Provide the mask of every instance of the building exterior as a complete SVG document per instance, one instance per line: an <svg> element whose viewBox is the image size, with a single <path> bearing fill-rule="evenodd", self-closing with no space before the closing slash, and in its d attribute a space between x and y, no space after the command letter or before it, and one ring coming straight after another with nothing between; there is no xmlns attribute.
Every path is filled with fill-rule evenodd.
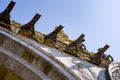
<svg viewBox="0 0 120 80"><path fill-rule="evenodd" d="M74 40L69 40L68 35L66 35L62 29L64 27L61 25L57 26L54 31L48 34L44 34L41 32L35 31L34 26L35 24L39 19L41 15L37 13L33 18L31 21L26 24L23 25L15 21L11 21L9 15L13 8L15 4L15 2L11 1L7 8L2 12L0 14L0 80L118 80L120 79L119 74L120 76L120 63L117 63L113 62L113 58L109 55L105 55L104 53L109 47L109 45L105 45L103 48L99 48L97 53L91 52L89 52L83 42L84 42L84 34L80 35L81 36L77 39L73 41Z"/></svg>

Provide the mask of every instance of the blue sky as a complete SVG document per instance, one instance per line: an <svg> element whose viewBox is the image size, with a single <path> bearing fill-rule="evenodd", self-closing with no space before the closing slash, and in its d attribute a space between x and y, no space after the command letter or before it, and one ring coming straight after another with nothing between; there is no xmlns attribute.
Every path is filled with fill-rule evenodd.
<svg viewBox="0 0 120 80"><path fill-rule="evenodd" d="M15 20L23 24L24 24L31 20L33 16L37 13L39 13L42 15L38 22L36 24L35 28L36 30L47 34L53 31L54 27L60 25L61 23L64 27L64 32L69 35L69 38L73 40L77 38L83 33L86 35L85 38L86 41L84 43L89 51L97 52L97 49L104 46L106 44L110 45L110 47L105 53L105 54L109 54L113 56L115 61L120 61L120 48L119 50L120 42L120 35L119 37L120 31L120 0L12 0L16 2L16 4L14 8L11 13L11 19L14 20ZM11 0L0 0L0 12L4 10L10 1Z"/></svg>

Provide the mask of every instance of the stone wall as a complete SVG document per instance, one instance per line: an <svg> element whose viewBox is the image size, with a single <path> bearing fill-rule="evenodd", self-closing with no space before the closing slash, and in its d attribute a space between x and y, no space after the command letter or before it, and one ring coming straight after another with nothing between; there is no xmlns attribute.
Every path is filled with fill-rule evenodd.
<svg viewBox="0 0 120 80"><path fill-rule="evenodd" d="M52 80L50 79L59 80L70 80L70 78L73 80L76 78L71 78L73 76L66 76L65 74L70 75L69 74L71 73L68 74L68 72L66 73L64 69L64 73L60 70L63 70L56 67L59 67L57 63L56 64L56 65L52 63L50 63L55 61L51 61L51 62L46 58L46 59L44 58L40 55L38 53L44 54L39 51L37 54L37 52L34 51L34 48L27 44L23 41L18 39L13 36L8 34L9 36L10 37L6 37L8 36L0 33L0 47L1 55L0 57L1 65L5 66L6 68L12 71L23 79L26 80L38 80L45 79ZM7 60L2 60L6 58L7 58ZM2 58L3 57L5 58ZM5 63L2 63L3 62ZM31 75L33 76L30 76Z"/></svg>

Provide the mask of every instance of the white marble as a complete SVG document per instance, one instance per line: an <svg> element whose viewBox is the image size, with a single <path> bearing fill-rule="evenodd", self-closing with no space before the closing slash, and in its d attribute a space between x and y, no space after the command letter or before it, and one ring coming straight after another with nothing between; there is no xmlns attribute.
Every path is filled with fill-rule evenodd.
<svg viewBox="0 0 120 80"><path fill-rule="evenodd" d="M57 59L70 69L72 71L79 77L83 80L85 80L80 76L85 76L85 77L89 79L87 80L106 80L105 77L105 68L101 67L98 66L93 64L86 61L83 61L79 59L78 58L68 54L68 53L61 52L54 48L49 47L45 45L39 44L33 41L31 42L40 48L46 51Z"/></svg>
<svg viewBox="0 0 120 80"><path fill-rule="evenodd" d="M63 69L65 68L61 66L64 66L57 63L57 62L50 58L50 56L54 57L57 61L62 63L63 64L77 76L79 77L79 79L83 80L87 79L85 80L106 80L105 77L105 68L100 67L86 61L83 61L79 59L78 58L71 55L67 53L61 52L54 48L49 47L45 45L40 44L32 40L25 38L16 37L8 33L1 30L0 29L0 33L1 33L20 43L29 48L35 52L40 55L53 64L61 71L72 80L73 77L69 77L71 76L70 72L69 74L66 69ZM44 54L44 53L39 50L37 48L42 49L45 52L50 55L49 57ZM34 47L38 47L36 48Z"/></svg>

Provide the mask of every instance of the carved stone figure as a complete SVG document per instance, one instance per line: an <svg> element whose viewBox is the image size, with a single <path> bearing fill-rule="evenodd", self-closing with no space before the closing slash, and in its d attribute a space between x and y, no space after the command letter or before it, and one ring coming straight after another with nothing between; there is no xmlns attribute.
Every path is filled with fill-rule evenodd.
<svg viewBox="0 0 120 80"><path fill-rule="evenodd" d="M11 22L10 19L10 13L12 10L15 4L15 2L11 1L7 7L4 11L0 13L0 25L8 29L10 29Z"/></svg>
<svg viewBox="0 0 120 80"><path fill-rule="evenodd" d="M49 42L53 44L55 44L57 41L57 37L58 33L62 30L63 26L61 25L59 25L54 31L49 34L45 36L44 41L45 42Z"/></svg>
<svg viewBox="0 0 120 80"><path fill-rule="evenodd" d="M38 21L41 16L41 15L37 13L33 18L31 21L24 25L20 28L22 30L29 31L33 34L31 35L35 35L35 31L34 26L37 21Z"/></svg>
<svg viewBox="0 0 120 80"><path fill-rule="evenodd" d="M104 53L110 46L109 45L105 45L103 48L99 48L97 53L94 54L91 58L92 62L98 65L100 65L102 60L102 58L104 54Z"/></svg>
<svg viewBox="0 0 120 80"><path fill-rule="evenodd" d="M85 41L84 36L86 35L82 34L81 35L78 39L77 39L71 43L67 46L66 47L65 51L71 53L75 53L79 52L80 49L83 50L83 48L86 49L85 45L82 43Z"/></svg>

